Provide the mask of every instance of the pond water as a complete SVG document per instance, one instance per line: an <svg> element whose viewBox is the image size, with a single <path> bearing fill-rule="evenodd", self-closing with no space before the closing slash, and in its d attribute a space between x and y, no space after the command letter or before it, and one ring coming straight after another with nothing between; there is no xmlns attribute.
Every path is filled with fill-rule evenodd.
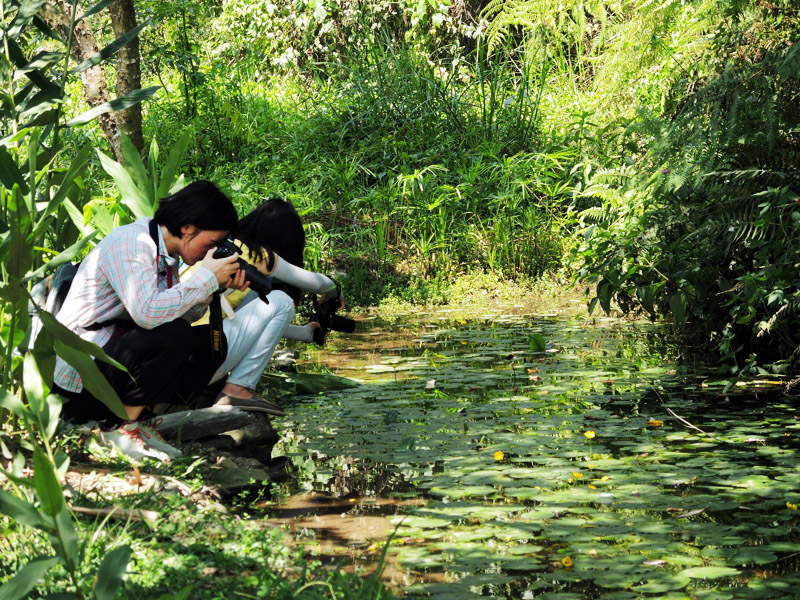
<svg viewBox="0 0 800 600"><path fill-rule="evenodd" d="M275 421L284 438L273 454L290 456L294 478L280 504L264 508L269 520L289 526L320 557L353 570L373 570L390 535L384 581L403 597L460 598L699 598L800 598L800 464L797 457L800 410L797 400L779 395L780 385L764 381L723 394L723 382L670 359L678 350L665 344L656 325L588 316L578 304L545 311L520 305L479 314L456 310L417 314L393 325L365 319L353 336L336 335L313 360L337 375L359 381L350 387L292 396L287 418ZM302 375L295 378L299 389L305 389Z"/></svg>

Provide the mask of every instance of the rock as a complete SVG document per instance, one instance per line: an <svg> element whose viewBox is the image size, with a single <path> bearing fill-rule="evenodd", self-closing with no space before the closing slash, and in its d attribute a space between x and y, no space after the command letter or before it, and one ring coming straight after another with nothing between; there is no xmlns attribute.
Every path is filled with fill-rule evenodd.
<svg viewBox="0 0 800 600"><path fill-rule="evenodd" d="M167 439L172 440L187 441L215 435L227 431L238 429L247 425L252 420L252 414L242 411L235 407L210 407L201 409L189 410L163 415L162 420L158 427L159 433Z"/></svg>

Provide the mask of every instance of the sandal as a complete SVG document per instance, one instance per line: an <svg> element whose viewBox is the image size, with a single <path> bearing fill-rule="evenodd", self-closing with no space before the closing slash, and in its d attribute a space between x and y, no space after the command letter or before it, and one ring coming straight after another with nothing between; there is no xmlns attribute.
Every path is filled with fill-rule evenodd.
<svg viewBox="0 0 800 600"><path fill-rule="evenodd" d="M280 417L285 416L285 412L281 407L258 396L254 396L250 399L238 398L230 396L226 394L220 393L215 401L214 406L233 406L245 411L260 412Z"/></svg>

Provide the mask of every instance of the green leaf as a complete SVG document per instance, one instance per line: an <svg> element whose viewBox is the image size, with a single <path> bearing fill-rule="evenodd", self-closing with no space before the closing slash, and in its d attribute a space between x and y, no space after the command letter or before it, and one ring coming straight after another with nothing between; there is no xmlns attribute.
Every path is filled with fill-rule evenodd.
<svg viewBox="0 0 800 600"><path fill-rule="evenodd" d="M123 47L129 43L133 39L137 37L139 32L146 27L152 24L152 20L149 19L136 27L130 30L87 59L70 71L75 74L80 73L98 64L109 57L117 53Z"/></svg>
<svg viewBox="0 0 800 600"><path fill-rule="evenodd" d="M135 90L125 95L93 108L72 119L65 124L70 127L82 125L91 121L101 114L108 112L115 112L127 108L145 100L155 94L160 88L160 86L152 86L147 88Z"/></svg>
<svg viewBox="0 0 800 600"><path fill-rule="evenodd" d="M27 100L23 104L19 106L20 110L19 117L21 121L32 120L56 108L62 101L62 95L60 90L56 89L46 89L39 92ZM30 122L25 125L29 127L33 125Z"/></svg>
<svg viewBox="0 0 800 600"><path fill-rule="evenodd" d="M545 338L540 334L536 333L532 333L530 336L530 347L532 351L537 352L544 352L547 346Z"/></svg>
<svg viewBox="0 0 800 600"><path fill-rule="evenodd" d="M120 587L131 555L131 549L126 545L115 548L105 555L98 571L94 587L94 595L97 600L113 600L117 593Z"/></svg>
<svg viewBox="0 0 800 600"><path fill-rule="evenodd" d="M83 169L92 149L91 145L85 144L78 152L73 160L64 176L61 184L44 209L40 214L41 215L34 229L34 238L38 238L49 225L56 213L58 208L66 198L68 194L75 184L75 180Z"/></svg>
<svg viewBox="0 0 800 600"><path fill-rule="evenodd" d="M65 560L67 569L73 571L77 569L80 561L78 538L72 519L72 516L65 504L63 508L55 517L54 522L59 537L50 536L51 543L56 549L61 551L62 556Z"/></svg>
<svg viewBox="0 0 800 600"><path fill-rule="evenodd" d="M139 153L139 152L130 140L128 136L123 133L121 135L121 144L124 168L128 172L139 191L140 195L149 206L151 212L155 212L153 208L155 199L154 194L154 188L155 182L151 182L147 171Z"/></svg>
<svg viewBox="0 0 800 600"><path fill-rule="evenodd" d="M31 223L30 216L19 186L14 186L9 199L10 225L10 244L9 257L6 266L6 270L9 276L14 279L22 279L29 269L32 262L32 252Z"/></svg>
<svg viewBox="0 0 800 600"><path fill-rule="evenodd" d="M9 37L5 40L7 47L9 56L14 64L17 68L23 68L28 65L28 60L16 41ZM26 72L25 73L29 80L41 90L52 88L60 89L60 86L49 80L42 71L37 69Z"/></svg>
<svg viewBox="0 0 800 600"><path fill-rule="evenodd" d="M7 390L0 390L0 407L10 411L14 415L21 417L25 414L26 410L22 401L14 394Z"/></svg>
<svg viewBox="0 0 800 600"><path fill-rule="evenodd" d="M55 557L37 557L29 562L17 573L8 581L0 587L0 600L21 600L27 597L30 591L40 583L40 581L49 570L59 562L59 559Z"/></svg>
<svg viewBox="0 0 800 600"><path fill-rule="evenodd" d="M80 209L68 198L63 201L63 206L74 226L84 235L88 235L92 230L86 225L84 216Z"/></svg>
<svg viewBox="0 0 800 600"><path fill-rule="evenodd" d="M193 590L193 585L189 584L182 589L176 594L165 594L159 597L158 600L188 600L190 597Z"/></svg>
<svg viewBox="0 0 800 600"><path fill-rule="evenodd" d="M154 206L154 211L157 206L158 201L169 196L171 190L176 176L177 170L181 164L191 138L191 132L187 130L171 148L165 165L162 170L160 179L156 193L156 202Z"/></svg>
<svg viewBox="0 0 800 600"><path fill-rule="evenodd" d="M23 525L40 528L46 525L46 522L34 505L4 490L0 489L0 512L10 517Z"/></svg>
<svg viewBox="0 0 800 600"><path fill-rule="evenodd" d="M84 14L77 19L76 22L98 13L115 2L117 0L102 0L99 2L86 11L85 10Z"/></svg>
<svg viewBox="0 0 800 600"><path fill-rule="evenodd" d="M24 194L27 189L27 184L15 161L4 146L0 146L0 182L6 189L12 189L16 183Z"/></svg>
<svg viewBox="0 0 800 600"><path fill-rule="evenodd" d="M64 57L64 52L47 52L43 51L35 55L26 66L16 70L17 73L23 73L37 69L48 68L52 65L61 61Z"/></svg>
<svg viewBox="0 0 800 600"><path fill-rule="evenodd" d="M669 301L670 309L673 315L674 321L679 324L683 324L686 319L686 300L683 294L678 292L671 296Z"/></svg>
<svg viewBox="0 0 800 600"><path fill-rule="evenodd" d="M80 254L87 245L94 240L97 235L98 231L91 231L86 237L76 242L58 255L34 271L29 273L23 278L23 282L42 279L48 274L64 264L71 262L78 254Z"/></svg>
<svg viewBox="0 0 800 600"><path fill-rule="evenodd" d="M127 419L127 413L117 394L108 381L101 373L92 359L88 354L65 344L56 337L55 346L57 354L61 357L78 372L86 389L96 398L102 402L120 418Z"/></svg>
<svg viewBox="0 0 800 600"><path fill-rule="evenodd" d="M42 504L42 511L47 515L54 517L65 507L65 503L62 488L56 476L54 466L40 448L36 447L34 450L34 485L38 497Z"/></svg>
<svg viewBox="0 0 800 600"><path fill-rule="evenodd" d="M44 436L49 440L53 437L58 426L59 422L59 418L63 405L65 401L62 397L51 394L46 397L45 406L46 410L43 414L43 424L45 428L43 432Z"/></svg>
<svg viewBox="0 0 800 600"><path fill-rule="evenodd" d="M598 284L597 291L597 297L602 308L606 314L610 314L610 309L612 286L608 281L604 281Z"/></svg>
<svg viewBox="0 0 800 600"><path fill-rule="evenodd" d="M56 338L55 339L68 346L87 355L93 356L113 365L122 370L127 370L123 365L107 355L102 348L91 342L84 340L61 323L50 313L46 311L42 311L39 316L41 317L43 327Z"/></svg>
<svg viewBox="0 0 800 600"><path fill-rule="evenodd" d="M148 199L146 194L139 189L128 171L121 165L109 157L98 150L97 152L104 170L111 175L120 191L123 203L128 206L137 218L148 217L153 217L152 206Z"/></svg>
<svg viewBox="0 0 800 600"><path fill-rule="evenodd" d="M709 566L707 567L697 567L686 569L679 574L687 577L699 579L714 579L739 575L742 572L734 568L724 567Z"/></svg>
<svg viewBox="0 0 800 600"><path fill-rule="evenodd" d="M44 407L44 400L49 391L44 385L38 366L32 354L33 353L27 352L24 357L23 370L23 386L26 398L34 414L41 415Z"/></svg>
<svg viewBox="0 0 800 600"><path fill-rule="evenodd" d="M8 38L17 38L20 34L29 24L33 18L39 11L46 0L27 0L20 3L18 11L7 32Z"/></svg>

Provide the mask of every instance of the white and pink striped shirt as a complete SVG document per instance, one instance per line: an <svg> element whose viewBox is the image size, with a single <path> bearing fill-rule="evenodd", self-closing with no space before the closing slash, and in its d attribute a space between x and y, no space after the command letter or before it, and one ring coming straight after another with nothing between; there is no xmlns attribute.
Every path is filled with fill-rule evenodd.
<svg viewBox="0 0 800 600"><path fill-rule="evenodd" d="M150 329L182 317L191 322L203 315L207 309L214 291L218 290L218 281L213 272L202 267L195 270L189 279L180 282L177 277L177 258L168 255L159 229L158 252L149 232L149 218L142 218L131 224L116 228L93 249L81 263L66 299L56 318L82 338L103 347L113 335L114 324L91 331L83 328L118 318L129 319L142 328ZM63 389L79 393L83 386L79 374L67 363L58 356L53 381Z"/></svg>

